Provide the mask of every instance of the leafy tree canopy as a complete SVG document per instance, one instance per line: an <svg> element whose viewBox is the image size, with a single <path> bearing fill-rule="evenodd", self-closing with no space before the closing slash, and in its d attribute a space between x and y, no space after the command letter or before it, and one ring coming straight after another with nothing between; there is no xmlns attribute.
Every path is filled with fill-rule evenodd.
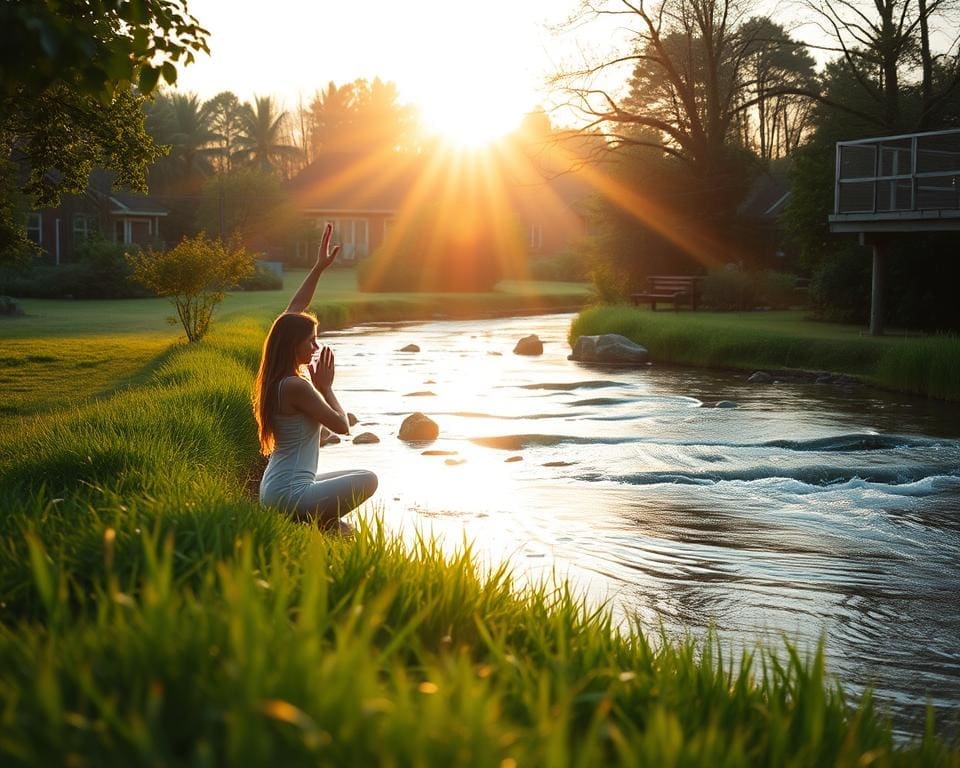
<svg viewBox="0 0 960 768"><path fill-rule="evenodd" d="M188 12L184 0L54 0L32 1L14 0L0 4L0 26L4 31L4 44L0 49L0 92L5 97L16 97L24 91L38 93L55 84L66 83L108 105L117 91L132 83L144 94L149 94L161 78L172 85L177 79L177 66L191 64L197 51L209 52L206 41L207 33Z"/></svg>
<svg viewBox="0 0 960 768"><path fill-rule="evenodd" d="M206 32L187 11L183 0L50 0L0 3L0 27L5 35L0 51L0 151L5 179L17 179L0 190L0 263L22 260L32 251L22 223L26 210L56 205L62 193L79 193L85 190L90 171L97 167L116 171L116 185L146 191L146 169L162 152L143 128L142 99L155 89L161 77L170 84L177 80L177 67L191 63L197 51L207 51Z"/></svg>

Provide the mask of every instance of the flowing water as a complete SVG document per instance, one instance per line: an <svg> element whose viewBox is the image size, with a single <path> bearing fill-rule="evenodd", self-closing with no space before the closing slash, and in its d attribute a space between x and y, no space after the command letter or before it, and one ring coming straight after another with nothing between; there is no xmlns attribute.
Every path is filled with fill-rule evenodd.
<svg viewBox="0 0 960 768"><path fill-rule="evenodd" d="M593 602L608 601L619 617L635 617L648 629L699 636L712 626L726 649L753 648L758 641L781 650L784 637L811 651L825 637L828 667L853 695L868 685L899 724L914 727L928 701L954 722L960 709L960 408L856 387L843 388L807 383L748 384L744 373L655 366L624 368L569 362L566 337L571 315L394 326L364 326L327 336L337 355L337 382L341 400L361 421L352 433L374 432L379 445L330 445L321 450L321 471L352 466L374 469L381 479L377 500L387 525L406 534L429 530L452 549L469 540L484 563L507 561L518 576L534 581L562 577ZM402 443L396 436L403 417L422 410L440 425L440 438L428 445ZM516 340L532 332L546 342L542 357L513 355ZM409 342L421 346L419 354L399 351Z"/></svg>

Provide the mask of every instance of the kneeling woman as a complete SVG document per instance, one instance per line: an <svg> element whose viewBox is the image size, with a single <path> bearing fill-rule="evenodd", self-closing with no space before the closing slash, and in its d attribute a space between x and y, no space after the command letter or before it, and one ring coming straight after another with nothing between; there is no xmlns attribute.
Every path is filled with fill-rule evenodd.
<svg viewBox="0 0 960 768"><path fill-rule="evenodd" d="M352 470L317 474L321 425L339 434L349 434L348 419L333 390L335 367L333 352L327 346L320 350L316 337L317 322L314 316L304 311L311 302L320 275L335 259L340 246L330 247L332 225L326 224L317 261L283 314L276 318L264 343L254 394L254 412L258 426L261 454L270 457L260 485L261 503L285 509L297 520L315 522L323 528L350 529L339 520L374 494L378 483L376 474L365 470Z"/></svg>

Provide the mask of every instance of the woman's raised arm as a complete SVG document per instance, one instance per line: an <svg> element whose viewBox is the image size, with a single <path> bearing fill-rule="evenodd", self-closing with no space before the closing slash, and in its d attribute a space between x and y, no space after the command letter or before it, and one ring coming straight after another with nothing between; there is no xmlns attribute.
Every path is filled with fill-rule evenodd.
<svg viewBox="0 0 960 768"><path fill-rule="evenodd" d="M286 310L287 313L297 313L305 311L312 301L318 280L321 273L332 264L340 250L340 245L329 247L333 229L333 225L327 221L325 225L315 264L291 300Z"/></svg>

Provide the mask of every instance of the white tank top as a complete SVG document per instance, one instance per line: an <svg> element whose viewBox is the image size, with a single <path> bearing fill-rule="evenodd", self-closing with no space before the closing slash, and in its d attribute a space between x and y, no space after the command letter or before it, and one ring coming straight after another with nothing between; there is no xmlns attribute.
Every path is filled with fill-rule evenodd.
<svg viewBox="0 0 960 768"><path fill-rule="evenodd" d="M319 423L303 413L274 415L275 447L269 459L260 484L260 499L262 503L277 506L295 505L306 488L316 480L319 456ZM278 401L283 384L290 376L278 383Z"/></svg>

